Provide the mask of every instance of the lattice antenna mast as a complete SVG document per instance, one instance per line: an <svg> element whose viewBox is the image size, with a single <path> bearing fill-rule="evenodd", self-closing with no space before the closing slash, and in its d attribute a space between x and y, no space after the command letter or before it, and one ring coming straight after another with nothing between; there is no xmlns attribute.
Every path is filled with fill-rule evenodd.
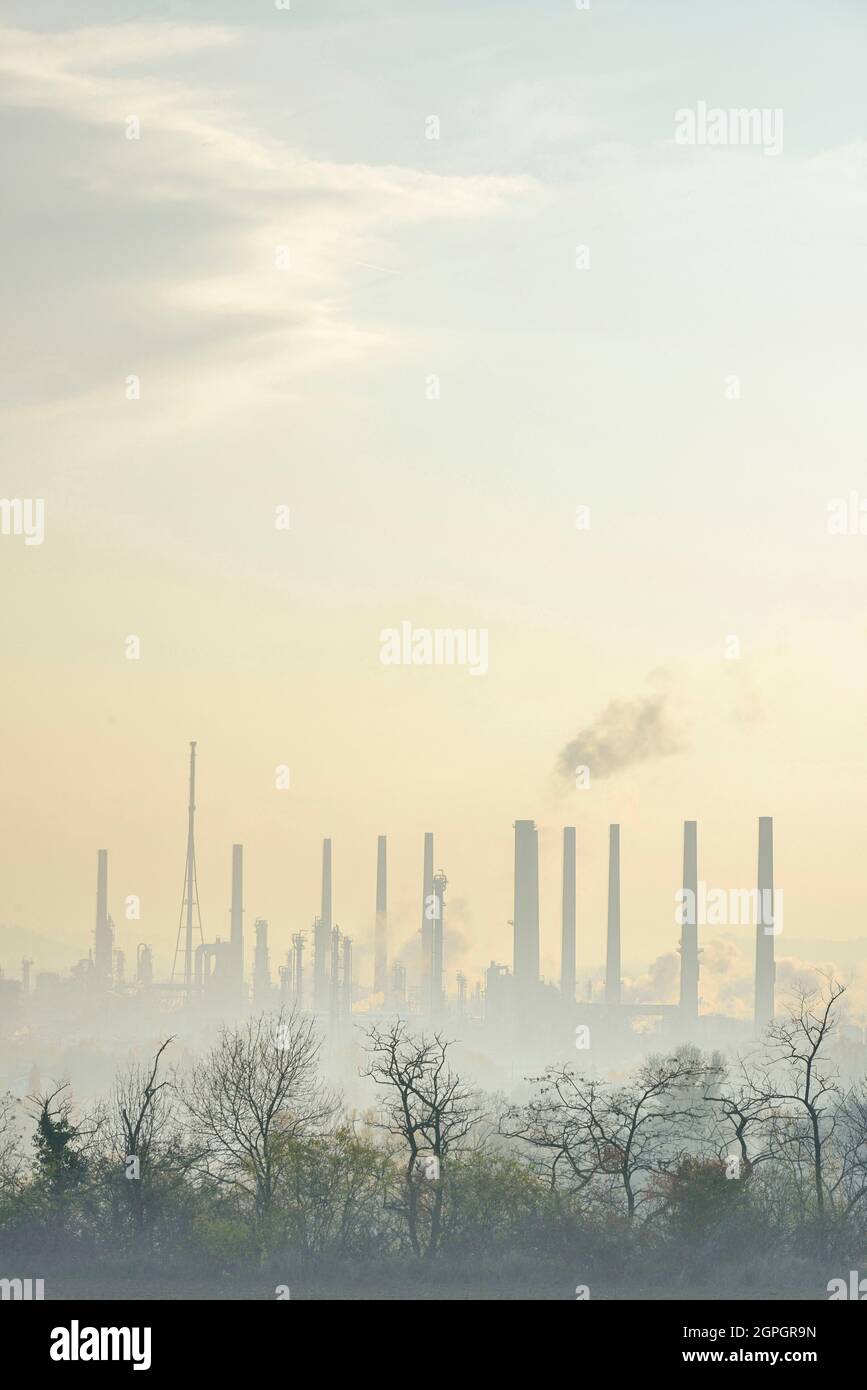
<svg viewBox="0 0 867 1390"><path fill-rule="evenodd" d="M196 741L191 741L190 746L189 799L188 812L188 835L185 874L175 953L171 977L174 982L181 945L182 933L184 941L184 967L183 984L188 991L191 987L193 976L193 926L194 912L197 921L200 941L204 941L199 904L196 868L194 827L195 823L195 797Z"/></svg>

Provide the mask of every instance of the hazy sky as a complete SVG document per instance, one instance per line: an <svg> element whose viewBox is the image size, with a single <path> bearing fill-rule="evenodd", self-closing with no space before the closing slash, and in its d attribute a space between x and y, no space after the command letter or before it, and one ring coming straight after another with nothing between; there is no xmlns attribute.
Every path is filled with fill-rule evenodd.
<svg viewBox="0 0 867 1390"><path fill-rule="evenodd" d="M0 42L3 187L2 495L45 499L45 543L0 535L4 715L1 920L87 946L94 919L96 848L109 848L111 908L127 951L149 939L163 961L174 943L183 872L188 739L199 740L199 874L206 935L227 934L231 842L246 845L246 921L271 920L273 966L317 908L321 836L334 838L335 918L356 940L360 976L370 973L376 834L389 834L393 937L411 939L419 918L423 830L431 829L451 888L449 972L511 958L512 820L532 816L541 826L544 973L558 970L560 827L579 826L579 970L602 959L608 822L622 823L624 959L643 966L677 943L673 917L684 817L699 819L699 875L716 886L754 883L758 815L775 816L777 881L786 894L785 933L832 942L865 933L865 725L867 536L827 533L828 499L867 490L864 444L867 178L863 74L867 13L862 3L603 0L433 4L295 0L287 13L268 3L5 3ZM400 624L489 630L489 671L380 665L379 631ZM784 151L675 144L675 110L699 104L783 110ZM557 772L562 748L587 742L606 753L587 790ZM125 894L142 896L142 922L122 922ZM291 767L290 790L274 789L278 764ZM575 529L576 506L590 507L590 530ZM279 505L291 507L291 529L275 529ZM130 634L141 638L141 660L124 656Z"/></svg>

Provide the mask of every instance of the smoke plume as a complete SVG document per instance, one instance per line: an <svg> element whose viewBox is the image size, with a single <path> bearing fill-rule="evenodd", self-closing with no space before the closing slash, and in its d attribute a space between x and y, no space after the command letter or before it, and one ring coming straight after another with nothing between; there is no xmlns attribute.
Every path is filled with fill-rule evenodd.
<svg viewBox="0 0 867 1390"><path fill-rule="evenodd" d="M584 729L561 750L558 761L558 772L565 780L575 778L577 767L588 767L591 779L607 778L637 763L682 752L685 745L673 723L665 693L629 700L612 700L597 719Z"/></svg>

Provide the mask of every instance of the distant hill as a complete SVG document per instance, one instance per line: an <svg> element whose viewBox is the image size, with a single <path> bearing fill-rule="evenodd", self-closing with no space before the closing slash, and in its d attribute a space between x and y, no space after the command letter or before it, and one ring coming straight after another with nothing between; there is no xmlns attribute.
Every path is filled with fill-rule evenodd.
<svg viewBox="0 0 867 1390"><path fill-rule="evenodd" d="M8 978L20 978L22 958L33 959L33 974L43 971L65 971L72 967L86 952L86 946L77 946L59 941L28 929L0 924L0 965Z"/></svg>

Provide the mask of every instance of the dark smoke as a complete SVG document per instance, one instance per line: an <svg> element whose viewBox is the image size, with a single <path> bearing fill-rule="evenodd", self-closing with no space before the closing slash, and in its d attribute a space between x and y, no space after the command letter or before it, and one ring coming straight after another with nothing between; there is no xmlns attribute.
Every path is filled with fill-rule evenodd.
<svg viewBox="0 0 867 1390"><path fill-rule="evenodd" d="M559 776L572 781L577 766L589 767L591 780L609 777L637 763L682 752L685 745L680 735L673 725L664 693L630 700L612 700L595 722L583 730L562 749L558 761Z"/></svg>

